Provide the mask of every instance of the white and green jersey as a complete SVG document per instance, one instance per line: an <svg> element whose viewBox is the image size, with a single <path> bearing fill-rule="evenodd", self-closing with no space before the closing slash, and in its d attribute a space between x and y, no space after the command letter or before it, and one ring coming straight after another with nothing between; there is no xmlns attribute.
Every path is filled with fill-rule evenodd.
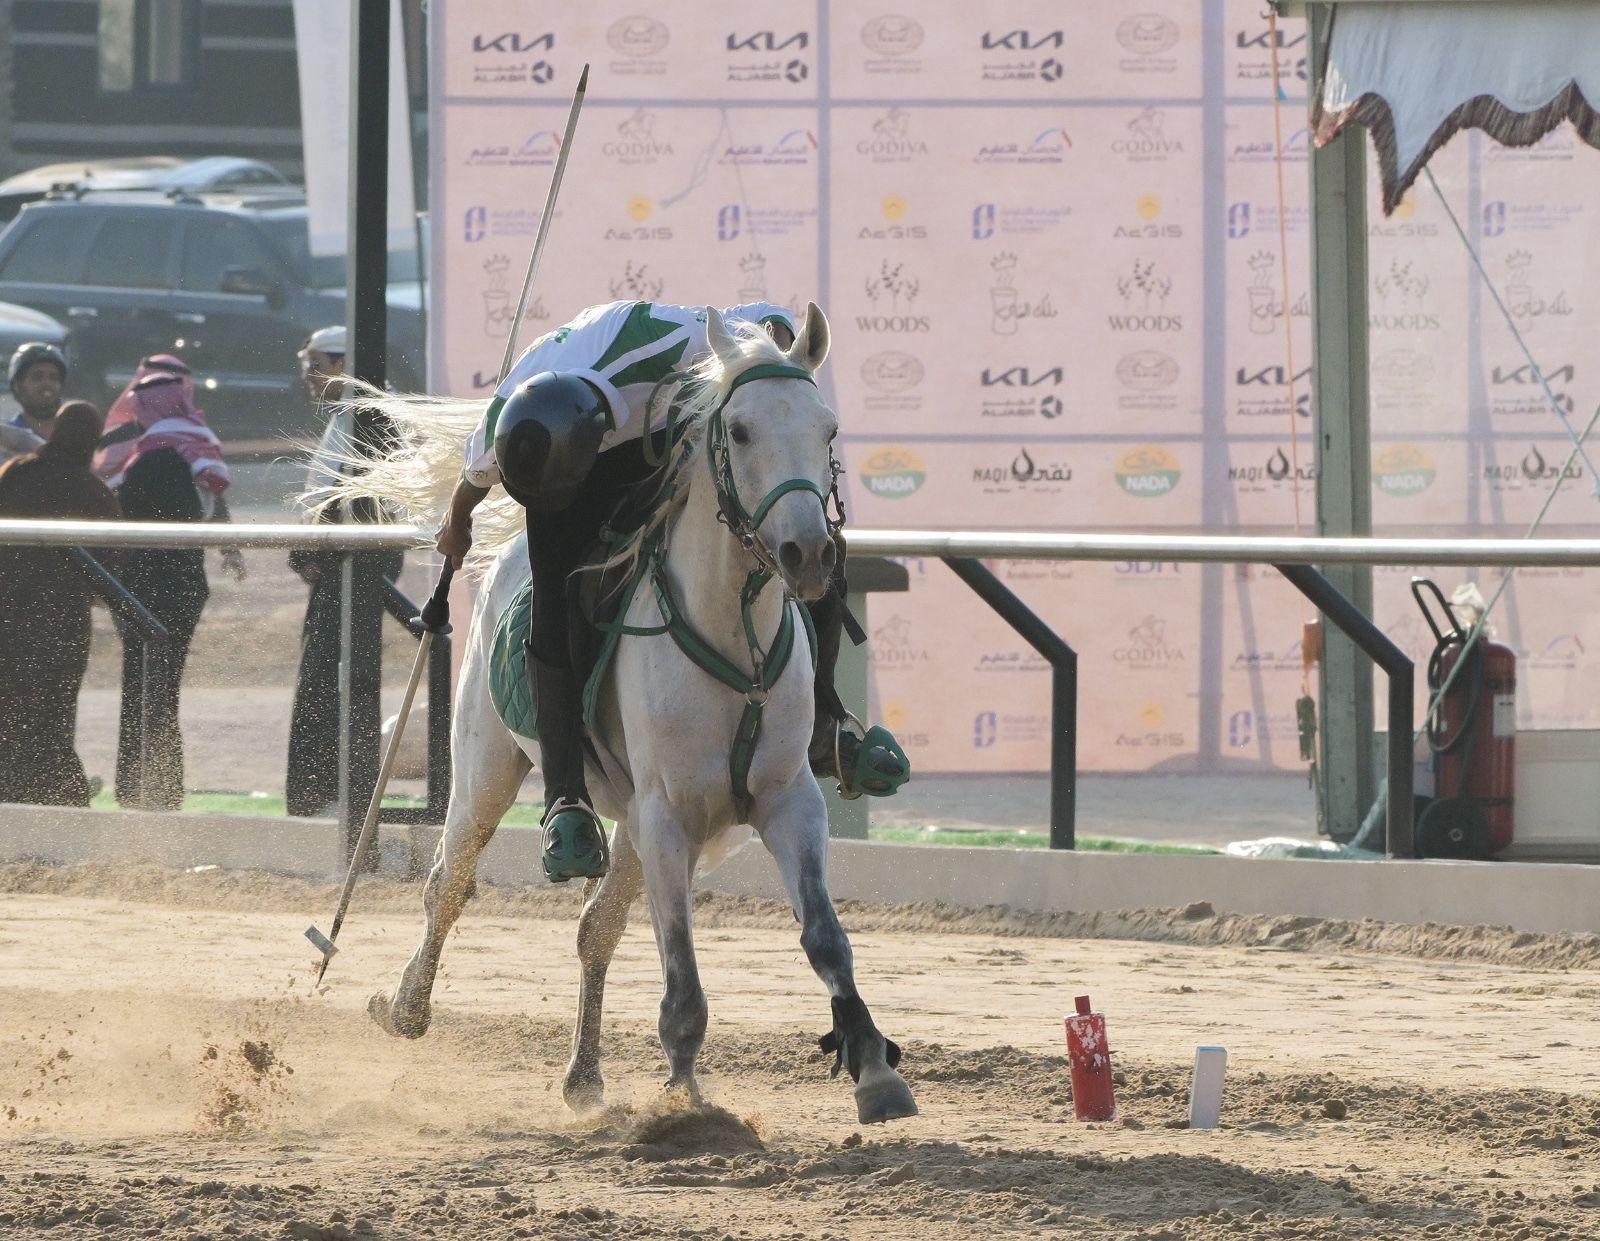
<svg viewBox="0 0 1600 1241"><path fill-rule="evenodd" d="M698 308L640 302L620 301L587 309L574 320L536 340L522 354L500 386L467 444L465 478L474 485L486 489L501 481L494 451L495 426L504 401L521 383L546 371L575 375L590 382L604 396L610 411L610 425L601 442L601 452L642 435L644 406L658 381L697 362L709 352L705 311ZM795 332L793 317L784 307L760 301L722 309L723 318L756 324L780 323Z"/></svg>

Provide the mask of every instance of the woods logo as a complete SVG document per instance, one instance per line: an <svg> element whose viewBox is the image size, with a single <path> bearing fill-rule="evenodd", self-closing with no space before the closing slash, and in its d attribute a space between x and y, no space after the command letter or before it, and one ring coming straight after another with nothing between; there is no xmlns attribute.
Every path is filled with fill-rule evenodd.
<svg viewBox="0 0 1600 1241"><path fill-rule="evenodd" d="M629 259L622 275L610 281L609 288L614 300L658 301L664 290L664 280L649 274L647 264L636 264Z"/></svg>
<svg viewBox="0 0 1600 1241"><path fill-rule="evenodd" d="M1165 131L1165 113L1154 107L1147 107L1129 121L1123 135L1112 140L1111 150L1131 162L1165 162L1171 155L1181 154L1184 148L1181 140L1168 138Z"/></svg>
<svg viewBox="0 0 1600 1241"><path fill-rule="evenodd" d="M891 444L877 449L861 465L858 473L867 491L878 498L893 499L903 498L917 492L926 480L926 470L920 457L910 448Z"/></svg>
<svg viewBox="0 0 1600 1241"><path fill-rule="evenodd" d="M614 22L607 31L607 43L616 54L635 60L641 60L659 56L670 43L670 31L663 22L647 15L629 15Z"/></svg>
<svg viewBox="0 0 1600 1241"><path fill-rule="evenodd" d="M1177 332L1182 330L1182 315L1164 313L1164 308L1173 288L1172 278L1159 273L1153 260L1135 260L1129 273L1116 279L1116 289L1122 300L1125 313L1107 315L1108 326L1115 331Z"/></svg>
<svg viewBox="0 0 1600 1241"><path fill-rule="evenodd" d="M1437 331L1440 327L1439 315L1422 309L1431 282L1425 273L1415 270L1411 261L1402 262L1395 257L1385 272L1373 281L1381 303L1380 309L1369 313L1369 326L1393 330L1414 330Z"/></svg>
<svg viewBox="0 0 1600 1241"><path fill-rule="evenodd" d="M1405 497L1421 493L1431 487L1437 475L1436 466L1430 454L1419 446L1411 444L1397 444L1384 449L1375 456L1373 464L1373 482L1380 490L1389 495Z"/></svg>
<svg viewBox="0 0 1600 1241"><path fill-rule="evenodd" d="M873 307L873 313L856 316L857 329L864 332L923 333L932 330L928 316L910 313L920 293L920 281L905 269L904 263L893 263L884 258L876 275L868 277L864 283L866 294Z"/></svg>
<svg viewBox="0 0 1600 1241"><path fill-rule="evenodd" d="M1176 488L1181 477L1181 471L1177 459L1167 450L1157 445L1142 445L1125 452L1115 465L1114 474L1118 485L1130 494L1144 498L1162 497Z"/></svg>

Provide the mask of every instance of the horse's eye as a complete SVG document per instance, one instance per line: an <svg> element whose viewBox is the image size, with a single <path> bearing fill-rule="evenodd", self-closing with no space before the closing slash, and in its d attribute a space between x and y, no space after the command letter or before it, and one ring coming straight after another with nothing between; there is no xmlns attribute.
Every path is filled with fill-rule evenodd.
<svg viewBox="0 0 1600 1241"><path fill-rule="evenodd" d="M733 442L738 445L747 445L750 440L750 433L748 427L743 423L733 423L730 427L730 435Z"/></svg>

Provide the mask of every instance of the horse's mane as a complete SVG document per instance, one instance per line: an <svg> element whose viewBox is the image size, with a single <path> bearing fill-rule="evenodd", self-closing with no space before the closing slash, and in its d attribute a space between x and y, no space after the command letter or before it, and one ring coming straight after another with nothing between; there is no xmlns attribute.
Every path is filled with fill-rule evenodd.
<svg viewBox="0 0 1600 1241"><path fill-rule="evenodd" d="M350 379L343 398L388 416L396 432L396 447L374 461L337 445L321 453L327 464L351 467L337 482L308 490L299 499L311 511L360 498L375 499L387 520L415 523L426 530L437 530L464 465L464 445L490 403L485 400L393 393ZM632 564L644 546L682 506L687 496L688 471L710 415L724 401L737 375L755 365L784 362L787 356L761 327L743 322L728 322L740 356L727 366L712 352L688 369L688 382L678 390L677 437L662 470L661 498L646 523L619 548L606 564ZM474 544L467 565L469 573L480 577L525 529L523 508L500 488L480 503L473 516ZM652 407L652 426L663 425L669 391L664 388Z"/></svg>

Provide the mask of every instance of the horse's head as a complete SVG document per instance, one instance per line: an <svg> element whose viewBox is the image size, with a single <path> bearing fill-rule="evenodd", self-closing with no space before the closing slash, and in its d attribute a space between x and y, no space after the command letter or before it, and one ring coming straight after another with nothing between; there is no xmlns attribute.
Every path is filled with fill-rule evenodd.
<svg viewBox="0 0 1600 1241"><path fill-rule="evenodd" d="M836 552L824 510L833 482L832 442L839 428L836 417L809 376L819 368L829 349L829 328L821 309L810 303L796 339L786 352L768 342L737 338L714 308L707 308L708 343L725 372L732 375L732 387L712 421L710 463L729 522L737 534L754 536L757 553L770 559L793 595L810 602L822 597L833 574Z"/></svg>

